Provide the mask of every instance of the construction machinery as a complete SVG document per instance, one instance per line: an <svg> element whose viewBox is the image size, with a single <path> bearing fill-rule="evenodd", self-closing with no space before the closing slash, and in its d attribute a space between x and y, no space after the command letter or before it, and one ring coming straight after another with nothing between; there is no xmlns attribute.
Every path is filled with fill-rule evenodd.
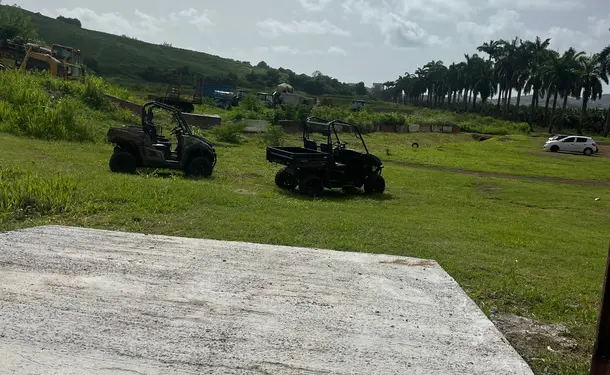
<svg viewBox="0 0 610 375"><path fill-rule="evenodd" d="M36 70L43 70L48 71L51 76L61 78L73 80L83 80L87 74L82 63L81 51L72 47L58 44L54 44L50 47L42 46L33 43L17 44L7 40L0 41L0 64L6 68L19 70L20 72Z"/></svg>
<svg viewBox="0 0 610 375"><path fill-rule="evenodd" d="M266 105L272 107L276 107L280 105L294 105L292 106L304 105L311 109L315 103L315 99L306 97L298 94L294 94L294 88L290 84L284 83L280 83L277 87L273 93L270 98L267 93L257 93L258 96L264 101Z"/></svg>
<svg viewBox="0 0 610 375"><path fill-rule="evenodd" d="M181 73L173 73L171 79L164 96L149 95L148 99L171 106L178 109L182 112L191 113L194 111L194 104L202 104L204 95L203 88L204 84L204 80L203 76L195 76L194 91L192 100L185 99L181 97L181 86L182 77Z"/></svg>

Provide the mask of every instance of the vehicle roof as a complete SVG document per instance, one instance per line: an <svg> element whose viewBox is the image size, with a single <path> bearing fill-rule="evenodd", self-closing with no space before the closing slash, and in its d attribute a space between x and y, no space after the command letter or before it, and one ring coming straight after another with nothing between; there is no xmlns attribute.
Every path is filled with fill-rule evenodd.
<svg viewBox="0 0 610 375"><path fill-rule="evenodd" d="M593 138L589 136L577 135L562 135L566 137L565 138L573 137L578 138L583 138L593 140Z"/></svg>

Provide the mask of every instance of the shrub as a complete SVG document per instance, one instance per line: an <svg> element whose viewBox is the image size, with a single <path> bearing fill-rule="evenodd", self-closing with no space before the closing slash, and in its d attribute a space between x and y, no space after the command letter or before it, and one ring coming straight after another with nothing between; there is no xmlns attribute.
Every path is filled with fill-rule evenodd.
<svg viewBox="0 0 610 375"><path fill-rule="evenodd" d="M57 214L70 211L77 185L75 182L68 178L59 175L49 178L40 177L36 175L32 175L29 170L25 172L15 169L0 169L0 216L12 216L18 219L35 216Z"/></svg>
<svg viewBox="0 0 610 375"><path fill-rule="evenodd" d="M242 107L247 110L252 111L258 112L262 108L262 104L260 99L258 98L256 94L249 93L242 99L240 103L240 107Z"/></svg>
<svg viewBox="0 0 610 375"><path fill-rule="evenodd" d="M242 139L242 134L245 128L245 124L242 122L226 122L219 126L212 128L212 133L218 141L230 143L240 143Z"/></svg>
<svg viewBox="0 0 610 375"><path fill-rule="evenodd" d="M104 95L105 93L104 87L102 79L95 77L87 77L85 82L85 86L84 91L82 95L83 101L88 105L94 109L100 110L106 108L107 101Z"/></svg>
<svg viewBox="0 0 610 375"><path fill-rule="evenodd" d="M88 77L85 84L63 80L52 77L45 73L29 72L23 74L13 71L0 71L0 131L4 131L19 135L51 140L85 141L90 142L100 138L103 132L107 130L108 123L114 121L132 121L134 116L107 101L104 95L107 89L115 90L118 95L122 91L96 77Z"/></svg>
<svg viewBox="0 0 610 375"><path fill-rule="evenodd" d="M281 126L275 125L269 125L266 129L262 136L263 143L267 146L282 146L284 142L285 138L285 133Z"/></svg>

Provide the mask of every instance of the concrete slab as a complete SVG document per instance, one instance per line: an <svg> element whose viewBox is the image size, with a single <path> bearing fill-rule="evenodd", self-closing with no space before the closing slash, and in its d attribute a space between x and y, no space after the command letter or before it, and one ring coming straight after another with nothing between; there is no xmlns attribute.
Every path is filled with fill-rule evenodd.
<svg viewBox="0 0 610 375"><path fill-rule="evenodd" d="M0 234L0 374L14 374L385 374L532 374L531 370L486 317L442 268L432 261L393 256L137 234L55 226L46 226Z"/></svg>

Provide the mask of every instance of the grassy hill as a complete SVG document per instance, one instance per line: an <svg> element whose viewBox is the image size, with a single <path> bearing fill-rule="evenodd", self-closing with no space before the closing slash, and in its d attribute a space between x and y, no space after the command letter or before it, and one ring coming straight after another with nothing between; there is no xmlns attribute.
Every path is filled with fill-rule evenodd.
<svg viewBox="0 0 610 375"><path fill-rule="evenodd" d="M220 80L231 73L242 77L253 70L259 73L264 73L266 69L257 68L245 63L205 53L148 43L131 38L82 28L36 13L27 12L38 30L39 34L49 43L56 43L74 46L82 51L83 56L88 62L95 61L100 75L121 78L125 80L142 80L142 74L149 68L162 70L182 69L205 75L213 80Z"/></svg>
<svg viewBox="0 0 610 375"><path fill-rule="evenodd" d="M248 62L240 61L200 52L144 42L127 36L122 36L86 29L74 24L24 10L35 26L39 35L48 44L59 43L81 49L85 64L99 75L112 80L135 91L162 91L171 79L172 72L178 71L183 75L182 83L186 86L190 86L198 75L205 75L205 84L225 84L233 88L239 88L259 90L274 88L278 83L289 82L298 91L313 95L332 94L351 95L359 93L363 95L367 93L362 82L356 88L324 74L314 77L304 74L298 74L289 69L269 67L265 64L254 66ZM1 11L9 6L0 6Z"/></svg>

